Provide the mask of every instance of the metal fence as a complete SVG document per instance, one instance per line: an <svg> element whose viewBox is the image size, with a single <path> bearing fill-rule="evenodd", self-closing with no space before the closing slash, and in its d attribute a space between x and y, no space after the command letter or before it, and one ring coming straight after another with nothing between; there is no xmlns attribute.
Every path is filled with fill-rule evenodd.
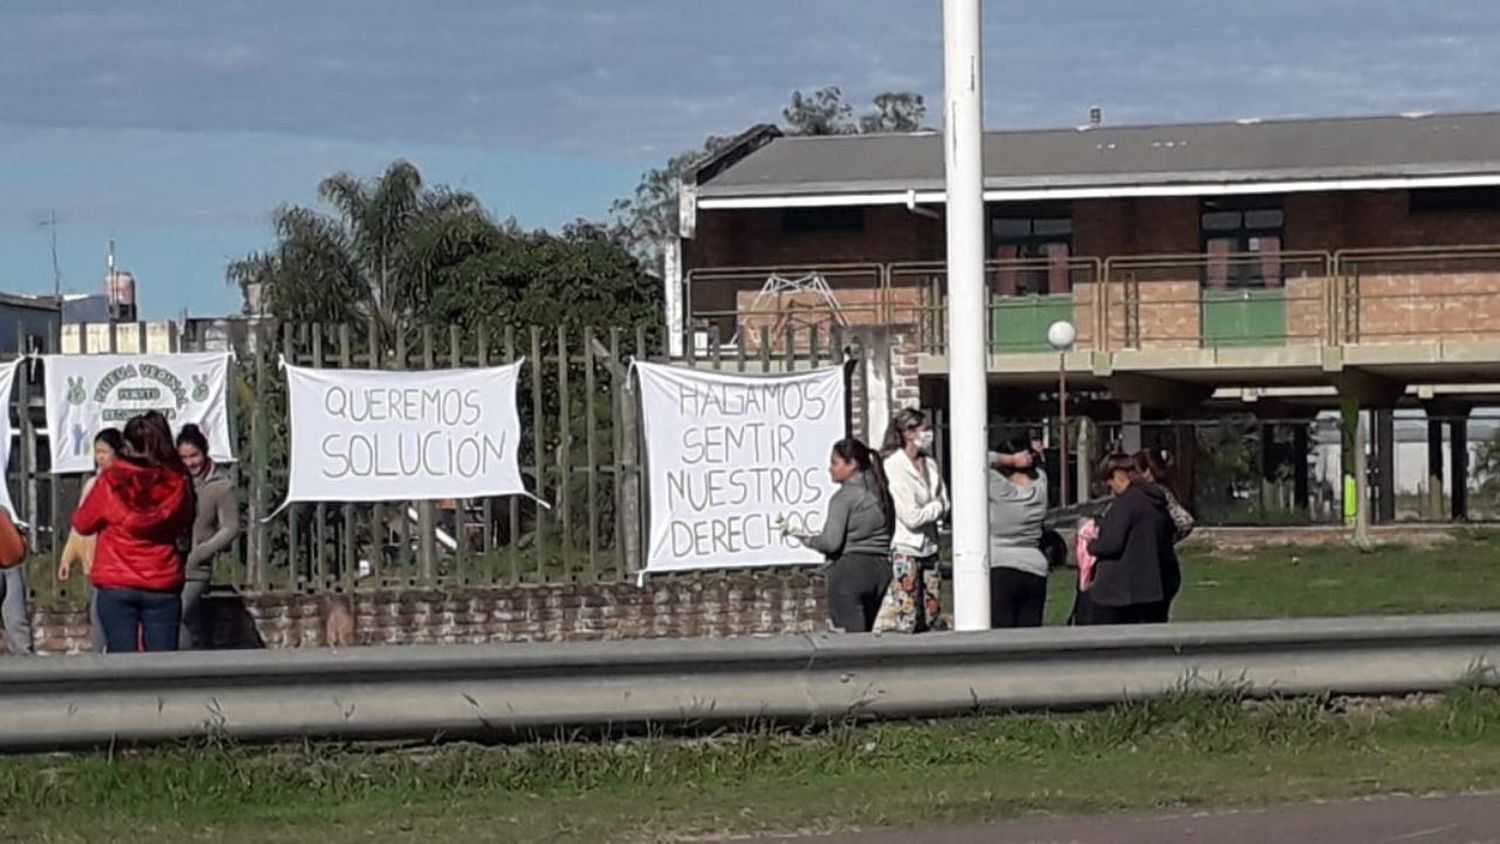
<svg viewBox="0 0 1500 844"><path fill-rule="evenodd" d="M231 466L245 518L239 540L216 563L215 582L258 590L308 591L386 586L444 586L624 580L640 567L645 503L639 412L627 369L632 360L671 361L659 331L511 328L499 332L427 329L386 342L369 325L265 324L253 327L234 351L230 390L231 428L240 462ZM287 390L279 360L310 367L418 370L495 365L522 360L517 400L522 432L519 455L525 485L550 508L521 497L423 502L293 504L273 517L286 495L288 439ZM43 362L33 358L18 379L9 480L21 518L31 523L34 559L27 573L34 592L55 599L77 598L85 589L81 578L60 584L54 573L83 478L50 474L42 394ZM754 344L742 343L729 354L713 328L707 355L689 354L671 363L742 372L785 372L836 365L846 360L844 327L761 326ZM851 408L865 389L860 368L848 366ZM26 350L46 353L56 348L56 338L46 338Z"/></svg>

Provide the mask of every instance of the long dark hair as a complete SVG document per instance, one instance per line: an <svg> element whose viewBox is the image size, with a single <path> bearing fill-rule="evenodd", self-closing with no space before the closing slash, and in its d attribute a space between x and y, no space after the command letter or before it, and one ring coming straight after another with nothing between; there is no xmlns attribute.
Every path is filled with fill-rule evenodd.
<svg viewBox="0 0 1500 844"><path fill-rule="evenodd" d="M1003 475L1022 474L1034 479L1040 475L1042 469L1041 462L1041 455L1035 453L1031 440L1018 437L1008 437L993 443L991 450L996 453L1004 455L1011 455L1023 453L1029 453L1034 456L1029 467L1023 469L1011 467L997 468Z"/></svg>
<svg viewBox="0 0 1500 844"><path fill-rule="evenodd" d="M924 412L915 408L904 408L894 414L885 434L880 453L883 457L905 449L906 443L904 435L906 431L917 429L927 421L927 417Z"/></svg>
<svg viewBox="0 0 1500 844"><path fill-rule="evenodd" d="M186 475L187 471L177 452L169 425L165 417L156 410L129 419L124 429L122 457L141 466L159 466Z"/></svg>
<svg viewBox="0 0 1500 844"><path fill-rule="evenodd" d="M836 442L832 450L834 455L846 462L851 462L863 473L867 474L871 479L879 501L887 530L893 529L895 521L895 510L880 456L859 439L851 437Z"/></svg>

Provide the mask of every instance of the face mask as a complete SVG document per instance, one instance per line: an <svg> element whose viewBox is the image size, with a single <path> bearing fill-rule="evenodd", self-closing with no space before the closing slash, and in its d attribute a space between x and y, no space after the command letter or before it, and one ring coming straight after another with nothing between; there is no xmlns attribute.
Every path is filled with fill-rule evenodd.
<svg viewBox="0 0 1500 844"><path fill-rule="evenodd" d="M915 444L920 452L926 453L931 452L934 442L934 432L930 430L919 431L915 439Z"/></svg>

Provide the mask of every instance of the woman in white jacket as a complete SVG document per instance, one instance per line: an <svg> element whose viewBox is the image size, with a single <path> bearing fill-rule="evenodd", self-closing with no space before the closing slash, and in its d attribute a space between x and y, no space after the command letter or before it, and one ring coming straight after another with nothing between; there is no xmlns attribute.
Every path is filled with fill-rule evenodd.
<svg viewBox="0 0 1500 844"><path fill-rule="evenodd" d="M896 516L892 539L892 579L874 625L875 632L889 631L911 633L941 628L941 575L939 567L938 525L950 510L949 496L939 467L933 455L933 432L927 416L917 409L905 409L896 413L887 432L883 446L884 466Z"/></svg>

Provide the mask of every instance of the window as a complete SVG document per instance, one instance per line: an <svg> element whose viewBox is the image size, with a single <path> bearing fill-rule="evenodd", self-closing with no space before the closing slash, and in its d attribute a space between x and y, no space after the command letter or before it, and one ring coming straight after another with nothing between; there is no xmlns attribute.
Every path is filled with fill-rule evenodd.
<svg viewBox="0 0 1500 844"><path fill-rule="evenodd" d="M1500 187L1473 187L1469 188L1442 188L1413 190L1408 193L1409 214L1418 214L1492 212L1500 211Z"/></svg>
<svg viewBox="0 0 1500 844"><path fill-rule="evenodd" d="M782 233L795 234L856 233L864 231L864 207L823 207L809 208L783 209L781 219Z"/></svg>
<svg viewBox="0 0 1500 844"><path fill-rule="evenodd" d="M990 255L1002 263L995 277L995 292L1002 295L1066 294L1071 290L1069 260L1071 252L1072 229L1071 210L1065 206L1010 206L992 209L990 219Z"/></svg>
<svg viewBox="0 0 1500 844"><path fill-rule="evenodd" d="M1203 284L1211 288L1278 287L1283 283L1281 256L1284 233L1284 214L1278 200L1256 197L1247 199L1226 198L1203 201L1200 222L1201 250L1208 256Z"/></svg>

